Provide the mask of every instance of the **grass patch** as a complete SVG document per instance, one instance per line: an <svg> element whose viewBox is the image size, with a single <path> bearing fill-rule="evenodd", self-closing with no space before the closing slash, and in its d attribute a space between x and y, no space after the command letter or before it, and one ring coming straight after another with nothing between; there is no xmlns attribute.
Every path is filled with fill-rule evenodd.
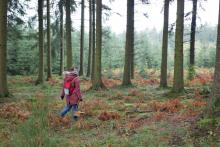
<svg viewBox="0 0 220 147"><path fill-rule="evenodd" d="M85 78L81 80L81 86L83 93L83 97L84 101L80 103L79 109L85 113L78 122L71 122L71 111L64 120L60 120L59 113L63 108L66 103L59 98L62 78L54 76L52 80L48 81L43 85L34 85L36 77L26 77L17 76L9 78L9 86L12 93L13 97L5 100L1 99L0 105L7 105L13 102L20 112L26 111L31 112L27 119L20 121L16 114L11 117L1 117L0 120L0 135L1 139L0 146L91 146L144 146L154 147L159 146L163 147L170 146L194 146L195 142L201 145L209 144L212 142L203 140L205 136L191 137L189 131L190 126L197 121L197 118L204 107L203 97L208 94L210 89L204 85L187 87L184 93L178 94L170 92L170 89L162 89L158 88L158 82L156 79L152 80L146 80L132 81L136 85L131 87L124 87L119 85L120 80L105 80L109 89L101 91L87 90L92 82ZM197 123L201 127L209 128L210 120L202 120ZM214 140L215 136L209 134L209 139L218 144L218 140ZM215 118L219 125L220 118ZM0 112L4 108L0 107Z"/></svg>

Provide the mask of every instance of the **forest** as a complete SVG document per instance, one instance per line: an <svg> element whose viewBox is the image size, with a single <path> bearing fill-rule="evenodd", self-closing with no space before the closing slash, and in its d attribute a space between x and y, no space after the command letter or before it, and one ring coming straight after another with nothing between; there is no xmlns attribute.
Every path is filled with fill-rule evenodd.
<svg viewBox="0 0 220 147"><path fill-rule="evenodd" d="M206 0L122 0L122 9L126 8L125 31L115 32L111 25L106 25L113 15L123 18L122 12L115 12L114 4L120 0L39 0L35 1L27 0L0 0L0 146L5 147L10 146L14 147L27 146L101 146L112 147L117 146L130 147L151 147L188 146L192 147L209 146L220 147L220 1L211 2L218 6L218 20L214 26L209 23L203 23L200 12L207 13L208 6ZM152 7L155 2L158 6L157 10L163 18L162 28L148 28L141 24L141 31L135 24L143 18L137 18L138 6L142 6L147 9ZM154 12L147 11L142 14L148 21ZM176 10L174 19L172 11L174 5ZM113 22L120 28L119 22ZM74 19L73 15L80 19ZM80 24L77 28L76 22Z"/></svg>

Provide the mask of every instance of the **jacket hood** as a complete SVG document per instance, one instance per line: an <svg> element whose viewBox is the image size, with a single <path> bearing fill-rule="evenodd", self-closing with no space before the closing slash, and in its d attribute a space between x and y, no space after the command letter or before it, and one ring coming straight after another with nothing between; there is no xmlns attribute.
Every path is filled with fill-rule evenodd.
<svg viewBox="0 0 220 147"><path fill-rule="evenodd" d="M77 69L72 70L74 71L64 71L63 74L66 75L79 75L79 73Z"/></svg>

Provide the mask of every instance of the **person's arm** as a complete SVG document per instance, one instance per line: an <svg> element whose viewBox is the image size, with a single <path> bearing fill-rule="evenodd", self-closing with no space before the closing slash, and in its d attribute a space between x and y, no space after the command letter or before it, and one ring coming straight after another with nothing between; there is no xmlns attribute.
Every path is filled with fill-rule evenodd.
<svg viewBox="0 0 220 147"><path fill-rule="evenodd" d="M77 78L73 80L72 85L74 87L74 91L73 89L72 94L76 93L80 88L79 81L79 79Z"/></svg>
<svg viewBox="0 0 220 147"><path fill-rule="evenodd" d="M72 93L72 94L76 94L80 100L81 99L82 99L80 88L80 81L78 77L77 79L75 79L73 83L74 87L74 89Z"/></svg>
<svg viewBox="0 0 220 147"><path fill-rule="evenodd" d="M60 94L60 98L63 99L65 95L64 90L64 82L62 85L62 89Z"/></svg>

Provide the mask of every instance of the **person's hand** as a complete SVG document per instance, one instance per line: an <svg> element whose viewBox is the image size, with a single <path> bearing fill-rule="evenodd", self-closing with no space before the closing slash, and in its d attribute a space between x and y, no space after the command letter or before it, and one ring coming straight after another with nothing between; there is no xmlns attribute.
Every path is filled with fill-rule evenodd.
<svg viewBox="0 0 220 147"><path fill-rule="evenodd" d="M63 101L64 97L64 96L60 96L60 97Z"/></svg>

